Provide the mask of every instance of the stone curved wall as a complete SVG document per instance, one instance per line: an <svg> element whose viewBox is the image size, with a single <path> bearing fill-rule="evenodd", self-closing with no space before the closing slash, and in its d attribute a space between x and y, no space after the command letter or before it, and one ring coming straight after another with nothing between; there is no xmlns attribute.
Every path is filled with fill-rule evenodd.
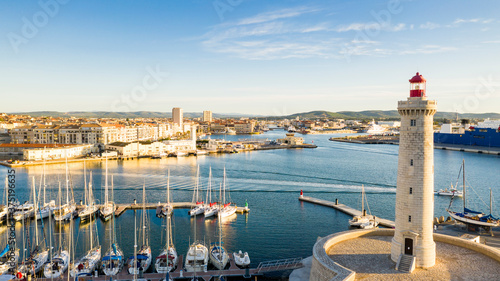
<svg viewBox="0 0 500 281"><path fill-rule="evenodd" d="M344 241L361 237L374 236L394 236L394 229L373 229L371 230L354 230L336 233L320 239L316 242L313 248L313 258L310 277L309 281L331 281L346 280L350 281L355 279L355 272L334 262L327 254L327 250L336 244ZM469 249L487 256L499 262L500 264L500 250L484 245L462 239L457 237L434 233L434 241L453 245Z"/></svg>

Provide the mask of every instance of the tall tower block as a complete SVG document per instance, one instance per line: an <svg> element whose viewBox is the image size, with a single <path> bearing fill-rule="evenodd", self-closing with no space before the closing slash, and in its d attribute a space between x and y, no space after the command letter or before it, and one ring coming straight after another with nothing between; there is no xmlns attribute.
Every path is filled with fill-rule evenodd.
<svg viewBox="0 0 500 281"><path fill-rule="evenodd" d="M391 258L395 263L402 254L416 257L415 267L432 267L435 263L435 245L433 238L434 196L433 117L436 112L436 101L428 100L426 96L426 80L417 72L415 76L409 80L410 84L410 97L405 101L398 101L398 111L401 117L396 199L395 220L395 234L392 240L391 249Z"/></svg>

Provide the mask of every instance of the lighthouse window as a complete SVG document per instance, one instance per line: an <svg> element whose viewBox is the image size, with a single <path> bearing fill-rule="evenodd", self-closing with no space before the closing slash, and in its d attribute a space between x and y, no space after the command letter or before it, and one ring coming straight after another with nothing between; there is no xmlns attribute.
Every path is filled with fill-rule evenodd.
<svg viewBox="0 0 500 281"><path fill-rule="evenodd" d="M411 222L411 216L409 216L408 221Z"/></svg>
<svg viewBox="0 0 500 281"><path fill-rule="evenodd" d="M413 159L411 159L410 162L410 166L413 166Z"/></svg>
<svg viewBox="0 0 500 281"><path fill-rule="evenodd" d="M416 120L415 119L411 119L410 125L412 126L416 126Z"/></svg>
<svg viewBox="0 0 500 281"><path fill-rule="evenodd" d="M410 187L409 190L409 194L412 194L412 187Z"/></svg>

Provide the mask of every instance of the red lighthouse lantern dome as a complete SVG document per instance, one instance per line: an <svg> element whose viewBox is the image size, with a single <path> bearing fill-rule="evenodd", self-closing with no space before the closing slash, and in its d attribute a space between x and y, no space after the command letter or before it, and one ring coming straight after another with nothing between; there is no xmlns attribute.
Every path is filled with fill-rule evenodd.
<svg viewBox="0 0 500 281"><path fill-rule="evenodd" d="M416 75L409 80L410 84L410 97L425 97L426 81L426 79L418 72L417 71Z"/></svg>

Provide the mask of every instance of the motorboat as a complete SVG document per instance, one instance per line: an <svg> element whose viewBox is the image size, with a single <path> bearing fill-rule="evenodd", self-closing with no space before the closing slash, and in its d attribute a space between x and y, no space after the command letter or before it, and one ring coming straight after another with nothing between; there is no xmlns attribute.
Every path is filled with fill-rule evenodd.
<svg viewBox="0 0 500 281"><path fill-rule="evenodd" d="M233 253L233 258L235 262L235 263L238 267L243 268L248 267L250 264L250 260L249 256L247 252L244 252L244 254L241 250L237 253Z"/></svg>

